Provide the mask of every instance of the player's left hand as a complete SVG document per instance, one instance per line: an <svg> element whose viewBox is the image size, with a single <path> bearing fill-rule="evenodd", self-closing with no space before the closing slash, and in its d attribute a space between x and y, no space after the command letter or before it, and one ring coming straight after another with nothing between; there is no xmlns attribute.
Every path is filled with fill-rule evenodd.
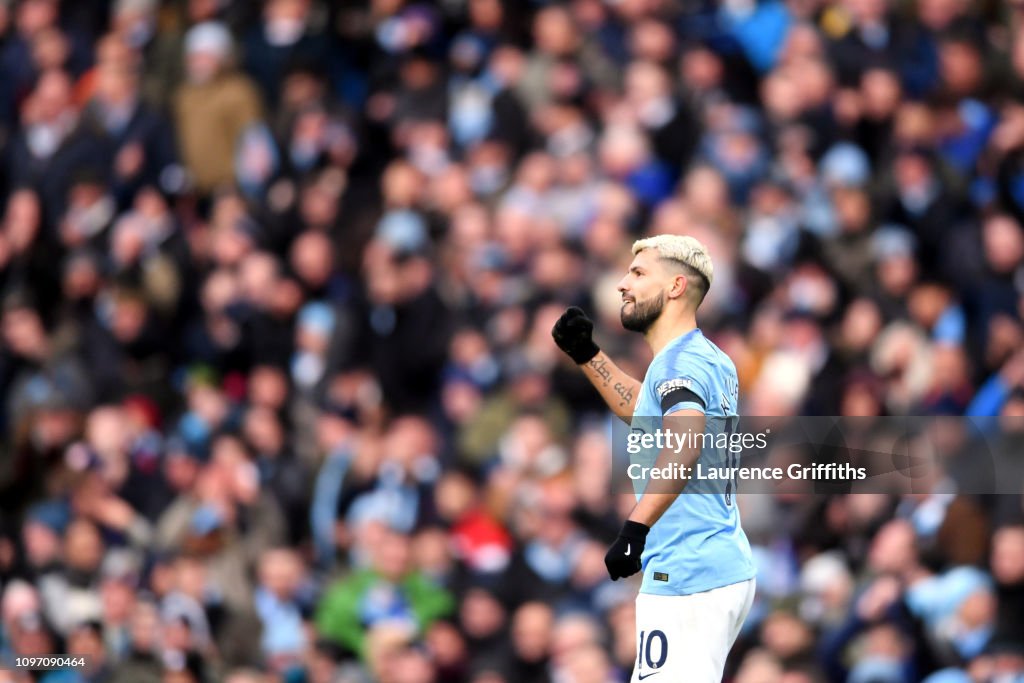
<svg viewBox="0 0 1024 683"><path fill-rule="evenodd" d="M641 570L641 557L650 528L642 523L627 520L616 541L612 544L605 557L605 563L612 580L629 577Z"/></svg>

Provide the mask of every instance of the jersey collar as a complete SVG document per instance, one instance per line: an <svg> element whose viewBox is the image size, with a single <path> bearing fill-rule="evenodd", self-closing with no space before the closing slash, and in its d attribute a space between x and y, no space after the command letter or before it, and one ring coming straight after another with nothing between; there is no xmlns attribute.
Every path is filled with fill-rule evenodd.
<svg viewBox="0 0 1024 683"><path fill-rule="evenodd" d="M659 352L659 356L663 354L670 349L684 344L690 341L698 335L702 334L700 327L696 327L691 330L673 339Z"/></svg>

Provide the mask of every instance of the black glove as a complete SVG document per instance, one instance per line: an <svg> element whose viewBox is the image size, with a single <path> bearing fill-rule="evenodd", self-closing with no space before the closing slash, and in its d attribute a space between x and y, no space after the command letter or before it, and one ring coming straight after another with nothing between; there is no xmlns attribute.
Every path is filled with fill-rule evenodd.
<svg viewBox="0 0 1024 683"><path fill-rule="evenodd" d="M612 581L631 576L641 570L641 557L650 528L642 523L627 520L616 541L612 544L605 557L605 563Z"/></svg>
<svg viewBox="0 0 1024 683"><path fill-rule="evenodd" d="M592 339L592 335L594 324L579 307L574 306L567 309L552 328L552 336L559 348L572 358L575 363L581 365L586 363L599 353L600 349Z"/></svg>

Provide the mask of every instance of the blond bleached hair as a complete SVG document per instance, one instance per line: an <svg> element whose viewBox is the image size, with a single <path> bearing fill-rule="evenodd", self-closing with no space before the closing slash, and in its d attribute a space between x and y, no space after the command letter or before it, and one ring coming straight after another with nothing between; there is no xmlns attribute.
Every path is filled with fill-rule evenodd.
<svg viewBox="0 0 1024 683"><path fill-rule="evenodd" d="M692 269L704 277L709 287L713 280L713 265L706 246L694 237L670 234L662 234L635 241L631 249L634 255L646 249L656 250L660 257L680 263Z"/></svg>

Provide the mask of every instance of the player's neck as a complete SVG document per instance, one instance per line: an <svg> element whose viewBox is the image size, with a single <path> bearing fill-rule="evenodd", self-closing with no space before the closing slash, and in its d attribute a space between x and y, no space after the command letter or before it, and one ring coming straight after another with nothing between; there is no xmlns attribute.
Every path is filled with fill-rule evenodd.
<svg viewBox="0 0 1024 683"><path fill-rule="evenodd" d="M648 329L644 336L654 355L656 355L675 339L693 330L697 327L695 316L691 311L675 319L662 315Z"/></svg>

